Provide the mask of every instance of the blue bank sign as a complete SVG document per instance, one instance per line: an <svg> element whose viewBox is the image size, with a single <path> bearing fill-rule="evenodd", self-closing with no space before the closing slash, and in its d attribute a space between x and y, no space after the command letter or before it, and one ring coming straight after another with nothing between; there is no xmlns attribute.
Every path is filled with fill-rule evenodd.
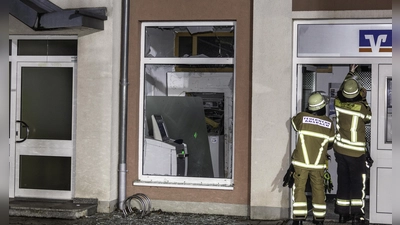
<svg viewBox="0 0 400 225"><path fill-rule="evenodd" d="M376 53L381 52L392 52L392 30L360 30L359 33L359 52L368 52L366 53L372 52Z"/></svg>

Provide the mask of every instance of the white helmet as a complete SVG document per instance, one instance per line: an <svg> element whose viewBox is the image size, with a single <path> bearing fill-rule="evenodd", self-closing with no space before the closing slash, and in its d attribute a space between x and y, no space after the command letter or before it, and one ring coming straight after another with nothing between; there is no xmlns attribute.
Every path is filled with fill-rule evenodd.
<svg viewBox="0 0 400 225"><path fill-rule="evenodd" d="M360 90L359 85L357 81L353 79L349 79L347 80L346 80L343 86L343 90L342 92L343 96L350 99L354 98L359 95Z"/></svg>
<svg viewBox="0 0 400 225"><path fill-rule="evenodd" d="M324 92L318 91L311 93L308 100L308 109L311 111L317 111L322 108L326 106L327 103L328 105L329 99L325 94L324 96Z"/></svg>

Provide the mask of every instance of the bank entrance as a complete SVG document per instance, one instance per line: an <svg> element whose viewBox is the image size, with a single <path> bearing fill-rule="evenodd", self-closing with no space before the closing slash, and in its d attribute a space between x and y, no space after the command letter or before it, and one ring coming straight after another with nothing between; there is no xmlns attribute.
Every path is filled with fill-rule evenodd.
<svg viewBox="0 0 400 225"><path fill-rule="evenodd" d="M391 36L392 24L391 20L349 20L347 21L294 21L293 79L292 115L304 110L307 105L307 100L310 93L314 91L323 91L328 94L331 100L327 110L327 115L335 122L335 115L333 105L333 100L340 85L349 70L351 64L360 65L357 69L362 85L367 89L367 100L371 107L373 117L370 124L366 128L367 132L366 136L374 163L372 168L368 169L365 195L366 217L373 223L383 223L390 224L392 220L392 212L390 195L392 168L392 130L391 126L392 112L392 102L391 98L392 86L392 42ZM332 158L329 164L329 170L331 174L334 188L330 195L335 198L337 182L337 166L332 149L327 152ZM294 133L291 140L292 146L295 146L296 137Z"/></svg>

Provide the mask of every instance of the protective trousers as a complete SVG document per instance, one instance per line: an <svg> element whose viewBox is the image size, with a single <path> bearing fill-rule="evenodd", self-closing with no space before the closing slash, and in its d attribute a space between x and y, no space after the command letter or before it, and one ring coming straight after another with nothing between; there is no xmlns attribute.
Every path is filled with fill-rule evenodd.
<svg viewBox="0 0 400 225"><path fill-rule="evenodd" d="M348 156L335 152L335 156L337 164L338 183L337 192L337 197L335 205L335 213L337 214L346 215L350 214L355 215L364 215L365 197L366 168L365 159L365 154L359 157L352 157Z"/></svg>
<svg viewBox="0 0 400 225"><path fill-rule="evenodd" d="M323 179L324 169L312 169L294 166L295 170L294 176L294 185L292 189L294 198L293 203L293 219L298 220L305 220L307 216L307 199L305 193L306 186L308 178L310 178L310 182L312 194L312 200L313 212L314 220L319 221L323 221L325 217L326 211L325 195L324 184L324 177Z"/></svg>

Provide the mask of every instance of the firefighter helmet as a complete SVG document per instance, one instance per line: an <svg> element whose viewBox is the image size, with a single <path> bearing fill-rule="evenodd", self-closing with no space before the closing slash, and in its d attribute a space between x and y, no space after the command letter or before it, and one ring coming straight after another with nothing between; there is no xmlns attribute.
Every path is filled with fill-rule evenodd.
<svg viewBox="0 0 400 225"><path fill-rule="evenodd" d="M359 95L360 89L357 81L353 79L349 79L347 80L346 80L343 86L343 96L350 99L354 98Z"/></svg>
<svg viewBox="0 0 400 225"><path fill-rule="evenodd" d="M323 92L321 92L317 91L310 94L308 101L308 109L311 111L316 111L321 109L326 106L326 105L329 101L329 99L325 94L324 96Z"/></svg>

